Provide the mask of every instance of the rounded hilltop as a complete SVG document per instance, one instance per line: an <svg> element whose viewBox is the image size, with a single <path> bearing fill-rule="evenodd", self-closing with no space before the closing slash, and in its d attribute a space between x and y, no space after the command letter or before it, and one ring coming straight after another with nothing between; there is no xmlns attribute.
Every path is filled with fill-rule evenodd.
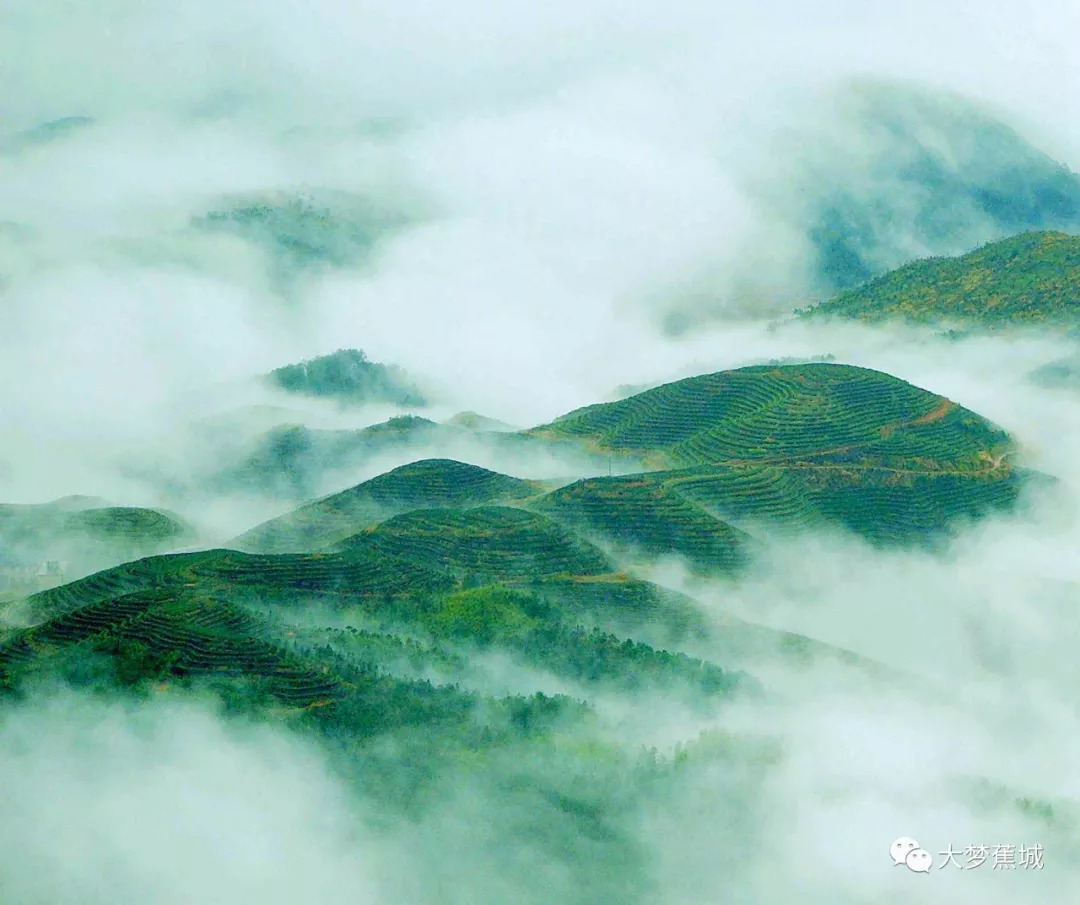
<svg viewBox="0 0 1080 905"><path fill-rule="evenodd" d="M617 402L588 406L532 430L539 435L581 440L600 450L649 456L657 468L677 468L745 462L872 459L882 463L913 457L934 462L972 465L1012 444L1006 433L968 409L884 372L844 364L813 362L790 365L757 365L693 377L662 385Z"/></svg>
<svg viewBox="0 0 1080 905"><path fill-rule="evenodd" d="M284 552L313 550L339 541L363 528L409 510L465 506L523 499L540 493L540 485L457 460L433 458L408 463L355 486L312 502L255 527L236 539L235 543L242 548L267 552Z"/></svg>

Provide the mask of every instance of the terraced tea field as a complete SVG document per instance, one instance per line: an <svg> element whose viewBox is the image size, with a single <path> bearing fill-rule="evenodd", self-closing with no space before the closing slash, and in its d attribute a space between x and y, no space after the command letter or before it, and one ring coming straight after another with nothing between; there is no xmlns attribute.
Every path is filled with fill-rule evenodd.
<svg viewBox="0 0 1080 905"><path fill-rule="evenodd" d="M119 654L136 651L141 659L160 662L162 672L174 677L255 678L265 683L266 691L284 703L302 706L341 697L346 692L342 684L324 671L307 667L283 650L258 638L266 632L249 614L223 601L160 588L121 596L79 608L20 633L0 646L0 678L10 678L17 667L48 660L76 646L97 642L101 652Z"/></svg>
<svg viewBox="0 0 1080 905"><path fill-rule="evenodd" d="M477 696L457 688L436 689L423 679L424 663L466 665L472 646L496 647L531 664L582 683L626 690L651 685L722 698L738 689L759 688L744 675L600 630L622 616L661 625L678 612L682 630L701 628L690 605L681 614L661 589L615 574L592 574L587 570L607 567L603 558L571 538L554 559L544 550L550 567L522 574L515 563L503 571L521 586L518 590L496 585L468 589L444 573L427 582L407 581L409 562L392 554L354 560L346 555L248 555L230 551L156 557L122 566L31 598L28 610L37 623L0 638L0 691L17 689L25 680L58 675L80 684L90 680L161 686L210 682L226 699L314 714L321 723L364 735L408 725L433 725L441 731L469 732ZM471 577L498 568L499 554L477 561L476 535L515 537L511 528L543 519L528 512L495 509L425 510L420 515L452 516L453 540L440 545L451 552L449 567L467 561ZM305 609L313 599L351 606L378 628L363 634L366 644L328 644ZM521 704L489 701L498 713L516 714L552 706L542 695ZM590 588L619 588L606 601L573 592L578 580ZM394 567L375 588L369 568L373 562ZM409 647L408 665L402 666L403 639L419 632L427 639ZM406 552L421 559L440 555L409 548ZM464 668L457 681L471 681L472 668ZM464 645L465 660L445 644ZM394 661L401 676L385 672ZM296 625L279 616L291 611Z"/></svg>
<svg viewBox="0 0 1080 905"><path fill-rule="evenodd" d="M783 366L756 366L677 381L614 403L588 407L533 430L540 435L584 442L594 449L627 452L647 458L657 471L627 478L595 478L553 493L535 505L609 538L634 540L644 549L680 553L693 564L724 567L737 561L731 520L747 530L772 527L794 528L833 523L879 542L923 540L958 522L1014 505L1027 478L1006 462L1015 445L1004 431L956 403L883 373L843 365L815 363Z"/></svg>
<svg viewBox="0 0 1080 905"><path fill-rule="evenodd" d="M845 365L812 363L742 368L669 383L614 403L590 406L518 435L519 439L580 448L595 456L618 456L621 462L640 462L652 469L630 477L592 477L543 495L544 486L448 459L421 460L304 506L247 532L235 542L242 548L267 552L314 551L419 508L459 508L498 503L545 514L572 532L629 551L683 556L693 568L725 572L736 571L746 556L747 531L800 528L831 522L879 542L922 541L958 522L1015 504L1026 478L1007 464L1014 443L1004 431L954 402L883 373ZM408 544L401 538L390 544L385 535L447 533L453 529L406 520L377 531L363 543L401 554ZM430 568L438 557L437 543L421 559ZM409 556L417 557L430 539L414 543Z"/></svg>
<svg viewBox="0 0 1080 905"><path fill-rule="evenodd" d="M447 589L456 585L451 575L390 555L375 555L373 551L359 550L349 554L255 555L229 550L214 550L196 553L151 557L103 571L74 582L33 595L26 602L28 617L33 621L55 617L87 605L144 590L196 588L207 594L243 594L247 598L270 594L279 600L322 594L341 600L378 599Z"/></svg>
<svg viewBox="0 0 1080 905"><path fill-rule="evenodd" d="M469 509L438 509L418 510L389 519L369 531L354 536L339 545L343 551L378 551L432 569L443 569L463 576L474 575L489 581L534 579L558 575L596 575L614 571L613 565L602 552L542 515L515 508L485 506Z"/></svg>
<svg viewBox="0 0 1080 905"><path fill-rule="evenodd" d="M995 512L1006 512L1017 503L1030 477L1017 469L971 471L911 470L855 466L833 463L780 466L737 466L669 473L673 485L683 496L697 501L748 530L805 529L817 526L837 525L871 541L886 543L932 542L968 520L975 520Z"/></svg>
<svg viewBox="0 0 1080 905"><path fill-rule="evenodd" d="M476 466L445 459L429 459L407 464L342 492L328 496L260 525L237 538L235 542L239 548L271 553L311 551L339 542L362 529L412 509L474 505L525 499L541 492L541 484L514 478Z"/></svg>
<svg viewBox="0 0 1080 905"><path fill-rule="evenodd" d="M619 560L673 554L698 571L735 579L759 543L774 532L838 525L877 543L926 542L956 523L1013 505L1028 477L1007 464L1013 442L1002 430L951 401L876 371L816 363L745 368L666 384L614 403L588 407L516 436L515 443L560 444L651 466L638 474L584 478L561 487L512 477L451 459L422 459L301 507L241 535L238 544L260 552L221 549L137 559L29 597L20 608L30 627L9 632L0 642L0 679L13 688L22 677L102 658L134 681L213 682L228 695L269 701L290 711L311 709L365 728L441 723L464 726L477 699L461 689L436 690L422 678L425 655L441 668L464 662L461 681L474 677L467 650L493 647L568 681L633 691L644 680L722 695L742 686L723 664L705 664L632 639L641 633L663 646L706 638L736 665L763 653L793 661L820 658L851 665L852 657L825 645L730 618L711 627L694 601L625 573ZM167 533L168 522L123 510L85 508L76 513L85 529ZM314 612L363 621L366 633L356 645L307 624ZM409 664L409 675L387 675L391 663Z"/></svg>
<svg viewBox="0 0 1080 905"><path fill-rule="evenodd" d="M579 439L598 449L649 455L659 469L764 462L769 463L866 460L909 466L913 457L948 468L979 465L981 455L1010 448L1009 436L974 413L888 374L845 365L813 363L787 366L756 366L695 377L664 385L617 402L593 406L566 415L531 432L541 436Z"/></svg>
<svg viewBox="0 0 1080 905"><path fill-rule="evenodd" d="M532 508L570 525L586 535L594 535L629 551L651 555L678 554L703 571L733 572L745 563L751 537L712 515L700 504L680 494L664 473L582 480L553 491L532 504Z"/></svg>

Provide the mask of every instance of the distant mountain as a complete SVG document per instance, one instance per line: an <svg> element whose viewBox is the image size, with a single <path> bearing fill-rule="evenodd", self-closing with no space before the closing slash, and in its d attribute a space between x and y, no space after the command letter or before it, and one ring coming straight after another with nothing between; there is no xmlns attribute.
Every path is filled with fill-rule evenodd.
<svg viewBox="0 0 1080 905"><path fill-rule="evenodd" d="M1080 233L1080 177L1010 125L1007 114L971 98L905 81L859 78L802 97L796 115L769 117L769 132L745 163L731 163L734 174L742 170L741 186L757 207L761 225L722 266L679 281L650 294L658 308L658 321L670 335L683 335L704 321L784 313L797 305L822 301L918 259L959 255L1027 230Z"/></svg>
<svg viewBox="0 0 1080 905"><path fill-rule="evenodd" d="M203 232L231 235L262 248L270 258L272 270L283 279L310 268L360 266L369 261L382 240L399 233L416 221L416 213L381 201L336 191L322 191L301 195L278 194L223 199L221 208L194 219L192 225Z"/></svg>
<svg viewBox="0 0 1080 905"><path fill-rule="evenodd" d="M852 287L916 257L960 254L980 245L1025 230L1080 231L1080 177L1038 149L990 111L964 97L902 83L866 80L849 83L835 99L835 118L821 117L829 132L807 140L808 150L798 158L805 166L795 195L806 200L803 212L815 258L814 269L825 293Z"/></svg>
<svg viewBox="0 0 1080 905"><path fill-rule="evenodd" d="M241 459L225 462L206 483L214 492L229 493L237 491L268 494L298 501L311 500L326 474L360 466L374 457L392 451L422 446L438 436L441 429L452 431L430 420L416 416L400 416L366 428L331 430L309 428L298 424L282 425L267 431L257 438L253 449Z"/></svg>
<svg viewBox="0 0 1080 905"><path fill-rule="evenodd" d="M475 412L468 411L457 413L442 423L450 426L463 427L473 430L496 431L511 431L516 430L513 426L501 421L481 415Z"/></svg>
<svg viewBox="0 0 1080 905"><path fill-rule="evenodd" d="M1026 376L1036 384L1049 388L1080 390L1080 351L1067 357L1050 362L1036 369Z"/></svg>
<svg viewBox="0 0 1080 905"><path fill-rule="evenodd" d="M33 588L39 567L52 561L55 575L70 577L85 574L128 560L177 548L192 538L191 529L177 515L158 509L111 506L104 501L88 497L66 497L50 504L0 504L0 589L19 586Z"/></svg>
<svg viewBox="0 0 1080 905"><path fill-rule="evenodd" d="M0 137L0 153L16 153L53 143L95 124L96 119L86 116L72 115L45 122L17 133Z"/></svg>
<svg viewBox="0 0 1080 905"><path fill-rule="evenodd" d="M341 349L336 352L278 368L270 372L269 379L275 386L294 394L331 399L350 404L385 403L406 406L424 406L428 401L403 369L393 366L370 361L361 349Z"/></svg>
<svg viewBox="0 0 1080 905"><path fill-rule="evenodd" d="M23 543L47 545L50 540L78 540L90 543L114 543L148 547L183 536L187 529L177 515L160 510L147 508L100 505L103 501L89 497L65 497L51 503L37 504L0 504L0 536L6 546L13 547Z"/></svg>
<svg viewBox="0 0 1080 905"><path fill-rule="evenodd" d="M914 322L992 328L1017 325L1080 326L1080 237L1057 232L1029 232L982 246L976 250L955 258L933 258L915 261L823 303L799 312L804 317L818 318L831 316L877 322L893 319Z"/></svg>

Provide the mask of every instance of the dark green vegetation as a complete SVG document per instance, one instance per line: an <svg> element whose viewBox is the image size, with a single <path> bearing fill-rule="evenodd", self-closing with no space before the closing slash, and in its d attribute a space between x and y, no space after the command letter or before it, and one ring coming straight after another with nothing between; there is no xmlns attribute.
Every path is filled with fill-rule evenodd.
<svg viewBox="0 0 1080 905"><path fill-rule="evenodd" d="M347 403L386 403L404 406L423 406L428 401L400 367L370 361L360 349L341 349L334 353L275 369L268 375L271 383L291 393L316 397L328 398Z"/></svg>
<svg viewBox="0 0 1080 905"><path fill-rule="evenodd" d="M800 313L808 317L844 317L870 322L901 320L917 323L936 323L993 328L1020 325L1075 327L1080 319L1080 237L1057 232L1030 232L989 244L959 257L927 259L913 262Z"/></svg>

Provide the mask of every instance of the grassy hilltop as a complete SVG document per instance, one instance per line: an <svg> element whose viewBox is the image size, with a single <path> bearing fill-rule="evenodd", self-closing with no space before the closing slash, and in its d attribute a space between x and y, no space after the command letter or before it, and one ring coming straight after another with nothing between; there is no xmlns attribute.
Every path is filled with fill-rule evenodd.
<svg viewBox="0 0 1080 905"><path fill-rule="evenodd" d="M901 320L918 323L938 323L991 328L1015 325L1076 326L1080 318L1080 236L1048 231L1025 233L988 244L960 257L930 258L909 263L813 307L797 312L806 318L837 317L872 322Z"/></svg>

